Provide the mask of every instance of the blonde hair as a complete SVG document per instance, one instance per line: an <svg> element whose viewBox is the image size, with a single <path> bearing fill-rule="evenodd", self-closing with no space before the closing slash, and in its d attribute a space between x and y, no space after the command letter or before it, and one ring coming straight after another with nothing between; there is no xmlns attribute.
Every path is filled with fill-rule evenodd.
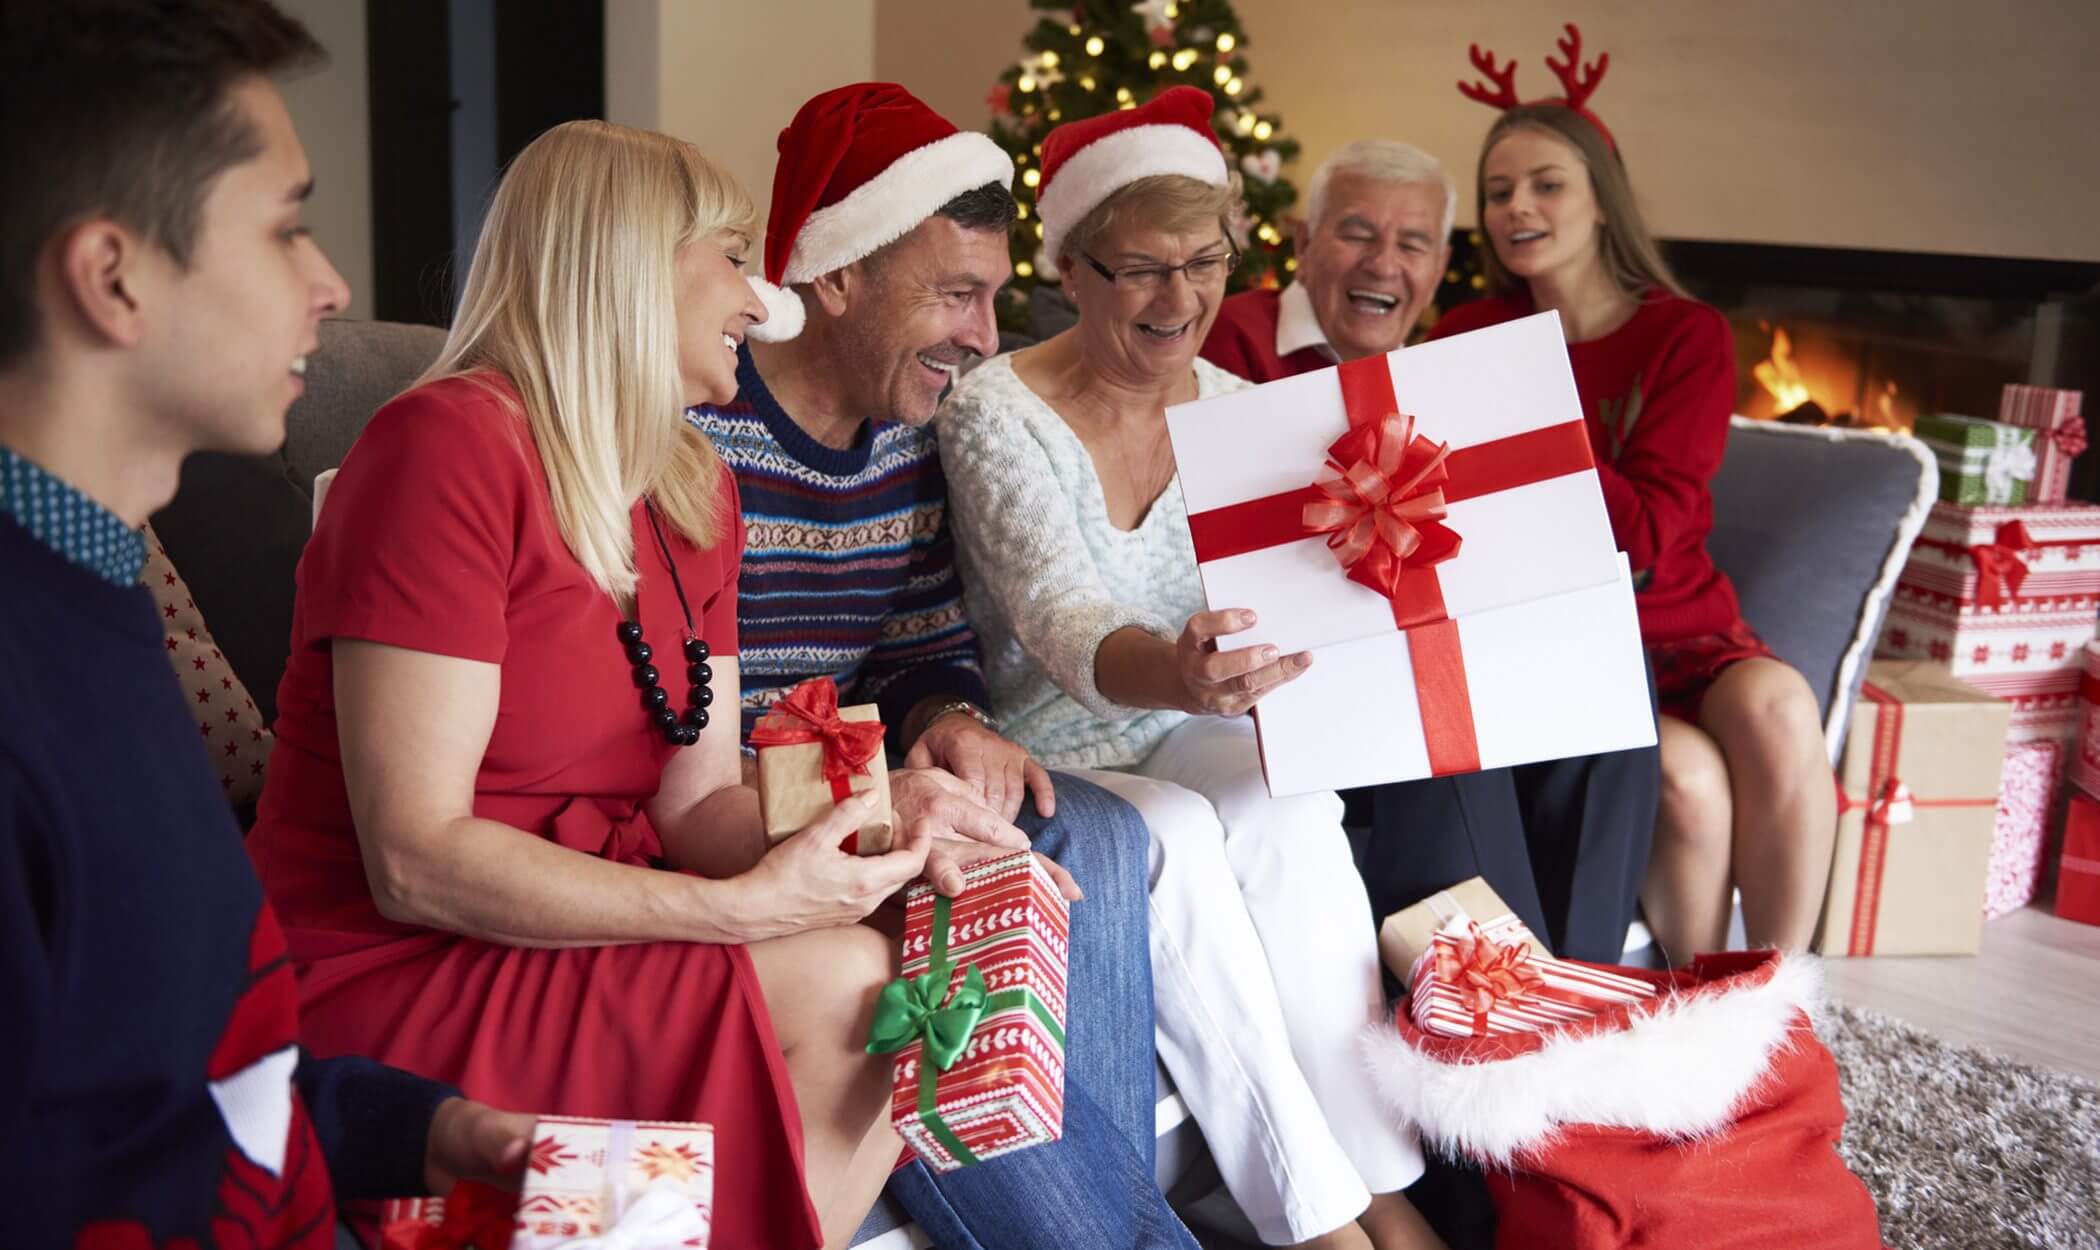
<svg viewBox="0 0 2100 1250"><path fill-rule="evenodd" d="M1495 144L1514 129L1527 128L1545 133L1570 145L1584 162L1603 223L1599 231L1599 257L1608 275L1623 293L1638 300L1649 288L1659 288L1674 295L1689 298L1641 217L1624 162L1595 126L1571 108L1557 103L1537 103L1509 109L1494 123L1483 142L1476 177L1476 202L1484 214L1486 204L1485 163ZM1525 283L1508 272L1491 245L1481 251L1491 291L1501 293L1523 288Z"/></svg>
<svg viewBox="0 0 2100 1250"><path fill-rule="evenodd" d="M594 582L617 599L632 599L637 580L631 512L637 499L651 498L665 521L698 547L711 546L723 528L720 463L710 440L684 422L674 290L676 253L682 245L726 232L750 240L757 220L752 200L737 183L691 144L660 134L588 119L560 124L537 137L511 163L494 194L445 346L417 384L490 370L514 384L550 486L553 511L565 543Z"/></svg>
<svg viewBox="0 0 2100 1250"><path fill-rule="evenodd" d="M1092 248L1121 221L1127 219L1169 234L1186 234L1215 223L1237 250L1244 250L1246 237L1240 179L1234 172L1225 184L1213 184L1179 174L1154 175L1136 179L1107 196L1068 232L1061 250L1071 257Z"/></svg>

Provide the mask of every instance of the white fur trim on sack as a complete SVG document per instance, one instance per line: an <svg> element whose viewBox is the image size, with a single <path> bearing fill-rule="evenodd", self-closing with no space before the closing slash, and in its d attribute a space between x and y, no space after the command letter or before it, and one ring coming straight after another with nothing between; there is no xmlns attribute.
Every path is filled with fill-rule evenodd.
<svg viewBox="0 0 2100 1250"><path fill-rule="evenodd" d="M1136 126L1107 135L1074 153L1062 163L1049 184L1039 195L1038 212L1045 229L1043 254L1055 262L1066 235L1109 195L1136 180L1147 177L1176 174L1222 187L1230 180L1224 159L1213 140L1181 124L1162 123Z"/></svg>
<svg viewBox="0 0 2100 1250"><path fill-rule="evenodd" d="M905 154L836 203L811 213L797 234L782 279L782 286L801 284L841 268L904 236L956 196L992 182L1010 188L1015 168L1011 157L986 135L975 131L960 131Z"/></svg>
<svg viewBox="0 0 2100 1250"><path fill-rule="evenodd" d="M1389 1024L1369 1032L1364 1046L1375 1084L1393 1112L1448 1152L1508 1167L1518 1153L1547 1146L1564 1126L1581 1124L1633 1128L1683 1140L1723 1130L1768 1073L1776 1054L1794 1043L1796 1012L1815 1015L1822 1003L1822 970L1811 956L1785 956L1762 985L1729 992L1692 994L1635 1017L1628 1028L1591 1034L1563 1033L1530 1054L1487 1062L1443 1062L1408 1045Z"/></svg>
<svg viewBox="0 0 2100 1250"><path fill-rule="evenodd" d="M805 305L799 295L754 275L747 277L747 281L765 306L768 314L766 320L749 328L747 337L764 342L783 342L794 338L802 331L806 317Z"/></svg>

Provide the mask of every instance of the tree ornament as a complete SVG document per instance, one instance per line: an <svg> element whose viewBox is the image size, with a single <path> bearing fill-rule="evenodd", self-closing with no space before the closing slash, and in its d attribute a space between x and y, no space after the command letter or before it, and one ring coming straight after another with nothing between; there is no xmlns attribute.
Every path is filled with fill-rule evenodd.
<svg viewBox="0 0 2100 1250"><path fill-rule="evenodd" d="M993 85L987 95L986 100L991 113L995 117L1012 116L1011 97L1013 88L1008 84L1001 82Z"/></svg>
<svg viewBox="0 0 2100 1250"><path fill-rule="evenodd" d="M1276 150L1272 148L1241 156L1240 167L1245 174L1266 183L1275 181L1281 172L1282 158Z"/></svg>

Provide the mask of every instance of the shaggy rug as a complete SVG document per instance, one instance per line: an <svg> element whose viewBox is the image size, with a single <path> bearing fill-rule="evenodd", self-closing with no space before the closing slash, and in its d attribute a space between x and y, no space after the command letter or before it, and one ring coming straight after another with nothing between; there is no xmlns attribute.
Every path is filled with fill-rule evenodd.
<svg viewBox="0 0 2100 1250"><path fill-rule="evenodd" d="M1837 1059L1848 1116L1841 1151L1877 1199L1885 1242L1894 1250L2094 1250L2100 1247L2100 1085L1943 1041L1889 1016L1835 1004L1818 1023L1818 1033Z"/></svg>

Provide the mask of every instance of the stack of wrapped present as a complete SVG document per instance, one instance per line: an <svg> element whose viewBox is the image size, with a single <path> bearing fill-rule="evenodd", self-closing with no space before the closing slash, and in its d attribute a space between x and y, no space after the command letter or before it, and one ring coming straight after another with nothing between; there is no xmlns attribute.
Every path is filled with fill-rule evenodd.
<svg viewBox="0 0 2100 1250"><path fill-rule="evenodd" d="M2100 620L2100 506L2066 501L2071 466L2086 442L2078 392L2019 385L2005 387L1997 420L1944 416L1920 417L1916 433L1934 449L1941 466L1941 501L1934 505L1897 584L1877 653L1883 660L1921 660L2008 704L2009 711L1992 848L1984 878L1984 914L1997 917L2027 904L2037 891L2062 762L2075 756L2081 657ZM1889 949L1836 930L1825 941L1854 954ZM1960 943L1973 949L1966 925L1957 927ZM1843 909L1835 877L1831 908ZM1855 734L1854 751L1867 749Z"/></svg>

